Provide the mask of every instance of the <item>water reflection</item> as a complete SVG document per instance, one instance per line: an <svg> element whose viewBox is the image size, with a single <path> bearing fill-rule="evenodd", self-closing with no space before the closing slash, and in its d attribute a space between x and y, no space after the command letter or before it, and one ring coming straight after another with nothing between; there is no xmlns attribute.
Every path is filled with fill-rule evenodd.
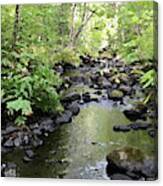
<svg viewBox="0 0 163 186"><path fill-rule="evenodd" d="M92 103L87 105L82 108L80 114L73 119L72 123L63 125L46 139L46 143L44 146L37 150L37 155L36 159L32 162L25 164L20 160L21 156L21 152L15 150L15 154L9 155L5 158L12 161L14 156L15 157L14 161L18 164L20 169L19 172L20 176L31 177L41 177L68 178L103 179L108 179L108 178L105 172L106 166L106 162L105 158L108 153L117 148L125 146L132 146L137 147L144 151L144 153L151 156L153 154L154 144L151 138L143 131L132 132L126 133L116 133L112 131L113 125L123 124L127 124L130 122L128 120L119 109L112 107L112 102L103 102L101 103Z"/></svg>

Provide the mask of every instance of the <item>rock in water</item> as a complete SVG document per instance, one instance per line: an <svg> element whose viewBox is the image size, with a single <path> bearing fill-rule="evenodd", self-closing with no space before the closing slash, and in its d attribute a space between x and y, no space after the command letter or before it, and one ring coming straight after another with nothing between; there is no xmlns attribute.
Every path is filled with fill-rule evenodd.
<svg viewBox="0 0 163 186"><path fill-rule="evenodd" d="M55 128L53 120L50 118L45 118L40 124L40 129L47 132L53 132L54 130L54 126Z"/></svg>
<svg viewBox="0 0 163 186"><path fill-rule="evenodd" d="M14 146L14 144L13 140L9 138L3 145L5 147L10 148Z"/></svg>
<svg viewBox="0 0 163 186"><path fill-rule="evenodd" d="M34 158L35 154L34 153L31 149L29 149L25 151L26 156L30 158Z"/></svg>
<svg viewBox="0 0 163 186"><path fill-rule="evenodd" d="M122 91L118 90L112 90L112 91L108 93L108 98L115 100L121 100L122 99L124 95Z"/></svg>
<svg viewBox="0 0 163 186"><path fill-rule="evenodd" d="M113 128L114 131L118 132L122 131L120 132L126 132L130 131L131 128L129 126L123 125L115 125Z"/></svg>
<svg viewBox="0 0 163 186"><path fill-rule="evenodd" d="M68 110L70 110L71 111L73 115L77 115L79 113L80 109L79 104L75 102L76 103L72 103L72 104L68 106Z"/></svg>
<svg viewBox="0 0 163 186"><path fill-rule="evenodd" d="M71 93L70 93L63 97L61 101L64 102L72 102L78 100L80 100L81 97L79 93L73 92Z"/></svg>
<svg viewBox="0 0 163 186"><path fill-rule="evenodd" d="M114 179L118 177L116 176L115 178L115 174L125 175L128 177L121 176L123 177L117 176L122 179L130 177L132 179L140 180L144 179L146 180L151 179L153 180L157 178L157 162L152 158L147 157L140 149L131 147L126 147L112 151L106 158L108 163L107 170L107 172L108 176Z"/></svg>
<svg viewBox="0 0 163 186"><path fill-rule="evenodd" d="M57 117L55 123L58 125L71 122L72 118L72 113L69 111L65 111L62 115Z"/></svg>

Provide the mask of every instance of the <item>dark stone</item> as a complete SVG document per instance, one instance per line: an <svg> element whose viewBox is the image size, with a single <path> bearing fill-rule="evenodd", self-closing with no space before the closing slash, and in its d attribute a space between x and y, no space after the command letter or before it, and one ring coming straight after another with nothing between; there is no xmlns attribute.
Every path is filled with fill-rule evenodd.
<svg viewBox="0 0 163 186"><path fill-rule="evenodd" d="M32 141L32 145L37 148L38 147L43 145L43 140L42 140L35 136L35 137Z"/></svg>
<svg viewBox="0 0 163 186"><path fill-rule="evenodd" d="M82 76L74 76L70 77L70 79L72 82L79 83L79 84L84 82L85 80L86 79Z"/></svg>
<svg viewBox="0 0 163 186"><path fill-rule="evenodd" d="M64 70L62 66L60 65L56 66L55 67L55 71L56 71L61 74L63 74Z"/></svg>
<svg viewBox="0 0 163 186"><path fill-rule="evenodd" d="M152 178L156 179L157 177L158 168L157 165L157 161L152 160L154 161L148 160L144 160L143 164L144 162L144 164L142 168L142 174L147 178Z"/></svg>
<svg viewBox="0 0 163 186"><path fill-rule="evenodd" d="M50 118L47 118L43 119L43 120L40 124L40 129L46 132L53 132L54 130L54 123L52 119Z"/></svg>
<svg viewBox="0 0 163 186"><path fill-rule="evenodd" d="M33 129L33 133L37 135L42 135L42 132L40 128L35 128L37 129Z"/></svg>
<svg viewBox="0 0 163 186"><path fill-rule="evenodd" d="M95 93L95 94L100 95L102 94L102 91L101 90L97 90Z"/></svg>
<svg viewBox="0 0 163 186"><path fill-rule="evenodd" d="M72 104L68 106L68 110L70 110L71 111L73 115L77 115L79 113L80 109L79 104L75 102L73 103Z"/></svg>
<svg viewBox="0 0 163 186"><path fill-rule="evenodd" d="M132 180L132 178L124 174L117 173L110 176L111 181L112 180Z"/></svg>
<svg viewBox="0 0 163 186"><path fill-rule="evenodd" d="M156 137L157 133L156 129L150 129L148 132L149 136L153 138Z"/></svg>
<svg viewBox="0 0 163 186"><path fill-rule="evenodd" d="M33 123L29 125L29 126L31 130L39 128L39 124L37 123Z"/></svg>
<svg viewBox="0 0 163 186"><path fill-rule="evenodd" d="M84 102L86 102L86 103L91 101L91 97L89 93L90 92L87 92L83 94L82 97Z"/></svg>
<svg viewBox="0 0 163 186"><path fill-rule="evenodd" d="M80 94L75 92L71 92L73 93L70 93L65 96L63 97L65 98L62 98L61 102L72 102L78 100L82 99L81 98Z"/></svg>
<svg viewBox="0 0 163 186"><path fill-rule="evenodd" d="M11 126L10 126L6 128L5 133L8 134L18 131L18 128Z"/></svg>
<svg viewBox="0 0 163 186"><path fill-rule="evenodd" d="M116 125L118 126L114 126L113 129L114 131L118 132L122 131L120 132L126 132L130 131L131 127L130 129L130 126L122 125Z"/></svg>
<svg viewBox="0 0 163 186"><path fill-rule="evenodd" d="M55 123L58 125L71 122L72 118L72 112L68 111L65 111L64 113L57 117Z"/></svg>
<svg viewBox="0 0 163 186"><path fill-rule="evenodd" d="M134 123L127 125L129 126L134 130L140 130L138 129L142 130L145 130L151 126L150 124L146 123Z"/></svg>
<svg viewBox="0 0 163 186"><path fill-rule="evenodd" d="M104 89L106 89L111 87L111 83L104 77L99 77L96 83L98 84L99 88Z"/></svg>
<svg viewBox="0 0 163 186"><path fill-rule="evenodd" d="M73 64L67 63L63 63L62 66L64 68L64 72L66 72L72 70L76 68Z"/></svg>
<svg viewBox="0 0 163 186"><path fill-rule="evenodd" d="M131 92L131 87L130 87L126 85L120 85L119 90L121 90L123 93L128 94Z"/></svg>
<svg viewBox="0 0 163 186"><path fill-rule="evenodd" d="M14 143L12 139L9 138L3 145L5 147L10 148L14 147Z"/></svg>
<svg viewBox="0 0 163 186"><path fill-rule="evenodd" d="M124 115L132 121L136 121L138 119L145 119L145 117L142 112L136 110L130 109L132 110L125 110L123 111Z"/></svg>
<svg viewBox="0 0 163 186"><path fill-rule="evenodd" d="M108 161L107 169L107 173L110 178L113 174L123 174L128 176L135 180L144 179L146 180L147 178L154 179L157 177L157 163L152 157L151 159L148 157L139 149L131 147L123 147L125 148L118 149L111 152L107 157L107 163Z"/></svg>

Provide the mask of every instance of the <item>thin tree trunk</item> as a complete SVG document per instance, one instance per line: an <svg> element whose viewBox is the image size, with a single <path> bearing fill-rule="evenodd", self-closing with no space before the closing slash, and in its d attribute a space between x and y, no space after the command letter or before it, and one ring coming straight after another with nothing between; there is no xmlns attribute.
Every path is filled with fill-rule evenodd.
<svg viewBox="0 0 163 186"><path fill-rule="evenodd" d="M12 48L14 48L17 40L18 33L19 27L19 23L20 9L20 5L16 5L15 12L15 19L14 24L13 37L13 41Z"/></svg>
<svg viewBox="0 0 163 186"><path fill-rule="evenodd" d="M73 42L75 45L76 41L83 30L84 28L92 17L94 13L93 12L88 16L87 17L85 21L81 23L80 27L79 27L77 32L75 34L73 38Z"/></svg>
<svg viewBox="0 0 163 186"><path fill-rule="evenodd" d="M73 4L72 9L72 21L71 19L72 24L71 22L72 25L70 29L70 35L69 33L70 39L70 43L72 43L74 32L75 23L74 20L75 16L76 4Z"/></svg>

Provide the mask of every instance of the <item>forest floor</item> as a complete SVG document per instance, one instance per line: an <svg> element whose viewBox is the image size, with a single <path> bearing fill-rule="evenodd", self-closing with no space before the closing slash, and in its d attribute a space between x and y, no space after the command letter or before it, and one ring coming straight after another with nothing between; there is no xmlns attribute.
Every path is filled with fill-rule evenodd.
<svg viewBox="0 0 163 186"><path fill-rule="evenodd" d="M90 103L97 103L102 104L111 101L111 107L117 107L127 120L121 123L121 118L117 121L115 117L112 119L118 122L113 122L111 129L114 136L123 134L127 136L129 132L132 135L141 131L144 132L140 134L146 135L145 139L150 138L149 140L155 143L157 140L157 125L155 107L155 103L151 102L146 105L142 104L145 94L144 90L140 85L139 81L140 75L133 72L150 68L136 63L132 65L126 65L121 61L115 58L99 58L95 59L88 56L85 56L80 58L82 61L79 67L68 64L59 64L54 68L61 76L63 78L64 82L58 91L62 97L61 102L65 110L62 114L36 112L34 117L29 119L27 127L15 127L11 121L5 121L6 125L2 129L2 149L2 176L25 176L19 171L19 167L15 161L14 153L15 149L21 149L21 153L19 161L23 161L24 164L33 163L37 157L37 152L42 146L46 146L48 136L59 131L61 127L67 123L68 125L73 124L74 118L78 117L82 111L82 109ZM114 149L103 156L107 157L107 166L105 165L107 174L110 179L123 179L146 180L156 179L157 175L157 165L155 157L156 150L152 149L153 153L152 158L148 155L142 153L142 148L130 146L121 145L119 147ZM91 141L91 145L95 146L99 143L95 141ZM66 173L65 175L58 175L53 177L66 177ZM98 114L98 110L96 110L94 115ZM73 174L67 178L73 178ZM38 172L36 176L41 177ZM88 177L84 176L78 178L86 178ZM58 163L63 164L63 162L58 161ZM84 123L83 127L87 127ZM82 148L86 150L86 146ZM93 176L89 178L97 178ZM9 159L8 155L11 155ZM83 136L87 134L82 134Z"/></svg>

